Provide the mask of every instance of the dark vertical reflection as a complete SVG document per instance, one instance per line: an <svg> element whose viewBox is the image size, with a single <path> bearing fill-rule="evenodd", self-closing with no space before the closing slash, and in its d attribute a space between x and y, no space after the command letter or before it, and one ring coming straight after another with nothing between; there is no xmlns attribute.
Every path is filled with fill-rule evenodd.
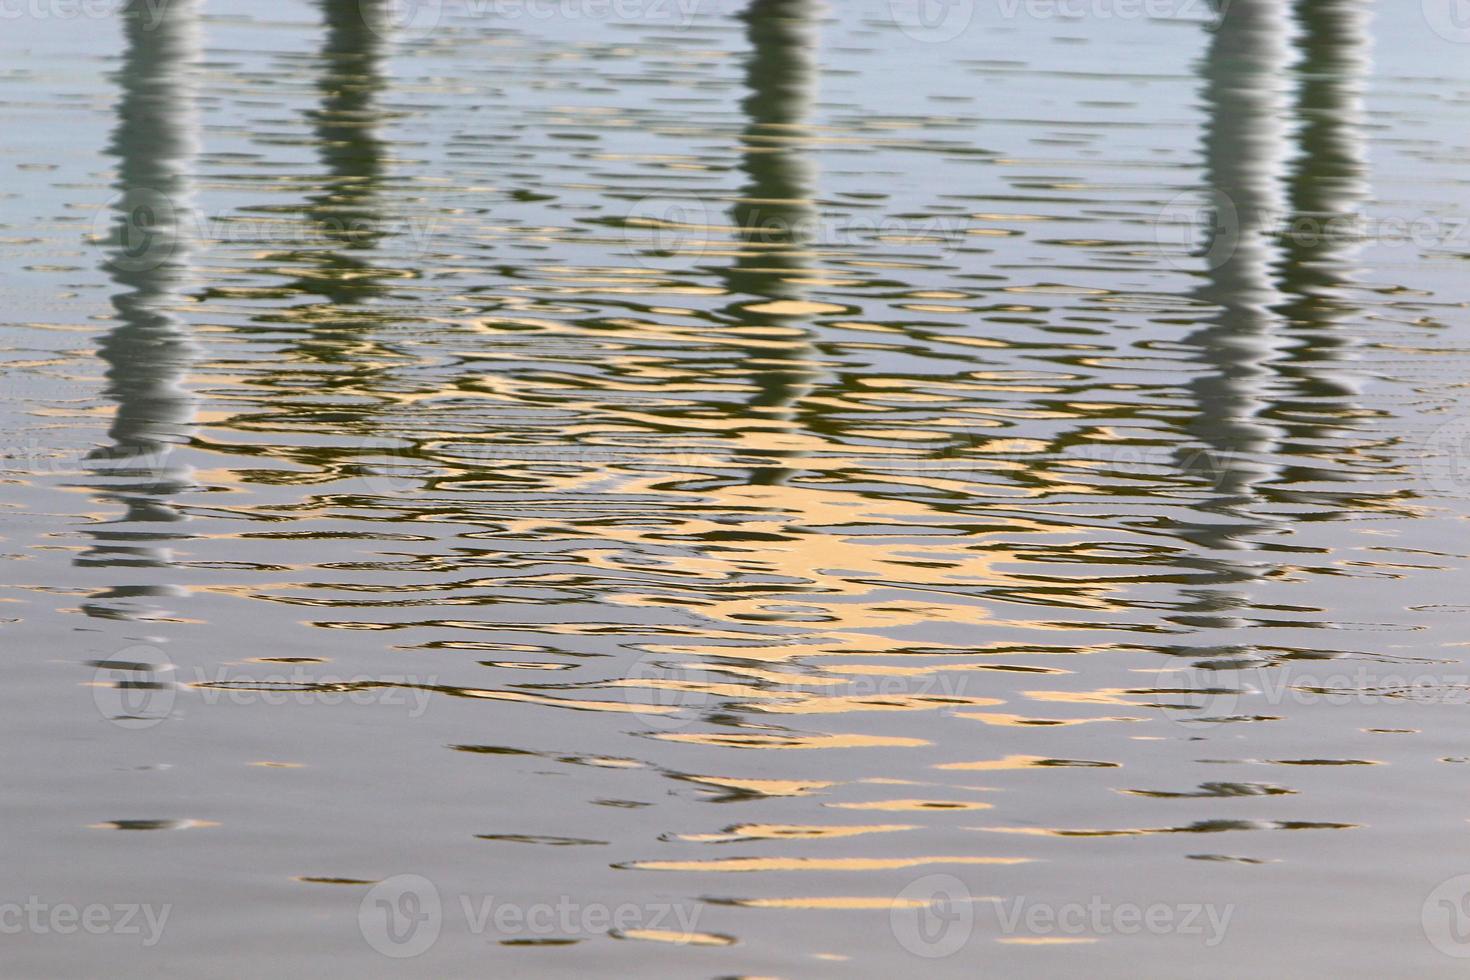
<svg viewBox="0 0 1470 980"><path fill-rule="evenodd" d="M1254 522L1244 513L1255 498L1258 484L1271 474L1267 462L1280 435L1267 420L1277 319L1271 308L1281 298L1275 284L1275 225L1282 213L1281 183L1287 159L1287 106L1283 91L1289 59L1288 24L1283 7L1272 0L1234 0L1222 13L1202 66L1202 97L1208 117L1202 140L1205 177L1213 211L1206 253L1207 271L1196 296L1218 311L1187 340L1207 367L1189 385L1197 411L1190 433L1208 448L1202 474L1213 482L1212 498L1201 506L1216 517L1194 529L1194 540L1213 548L1242 547L1236 539Z"/></svg>
<svg viewBox="0 0 1470 980"><path fill-rule="evenodd" d="M116 78L121 92L109 152L117 160L117 188L106 269L119 290L112 299L119 324L100 341L98 354L107 367L107 396L117 404L108 446L93 453L91 471L105 498L122 503L126 510L121 519L92 532L97 544L77 559L80 565L165 567L171 561L165 542L183 535L164 528L184 518L170 498L192 484L189 468L172 460L174 448L190 439L195 402L182 383L197 354L192 337L177 311L183 300L197 218L192 207L192 179L198 130L193 72L200 53L199 10L194 0L174 0L164 8L143 2L130 2L121 13L126 48ZM114 618L141 618L152 610L138 598L171 593L172 586L157 584L116 587L99 594L86 608L90 614Z"/></svg>
<svg viewBox="0 0 1470 980"><path fill-rule="evenodd" d="M1206 253L1209 270L1197 295L1219 311L1189 339L1209 366L1190 386L1199 411L1190 433L1207 447L1201 473L1212 481L1212 495L1198 507L1209 518L1185 530L1186 539L1213 550L1262 547L1255 539L1282 523L1260 511L1258 501L1286 499L1296 482L1317 477L1283 461L1303 458L1305 447L1293 443L1324 431L1318 423L1329 411L1323 400L1342 396L1348 389L1326 376L1324 363L1337 357L1345 341L1331 329L1348 311L1341 294L1356 239L1356 211L1365 193L1360 95L1365 43L1362 8L1353 0L1303 1L1291 9L1265 0L1236 0L1224 9L1203 67L1203 94L1209 117L1203 140L1206 176L1215 206L1214 236ZM1198 627L1242 626L1229 612L1247 604L1237 585L1258 577L1258 568L1217 557L1199 558L1205 587L1188 591L1183 613L1174 621ZM1283 93L1296 75L1294 107ZM1294 10L1297 32L1286 18Z"/></svg>
<svg viewBox="0 0 1470 980"><path fill-rule="evenodd" d="M1298 401L1283 407L1283 419L1293 437L1310 438L1328 429L1302 417L1318 416L1326 406L1312 402L1356 393L1350 384L1329 372L1329 362L1343 358L1347 341L1339 327L1355 309L1347 295L1362 234L1362 205L1367 193L1367 162L1362 95L1369 64L1368 10L1362 0L1300 0L1293 7L1299 28L1296 109L1299 149L1290 169L1287 186L1289 215L1280 272L1285 301L1278 307L1293 341L1280 368Z"/></svg>
<svg viewBox="0 0 1470 980"><path fill-rule="evenodd" d="M748 122L741 134L740 169L746 180L730 212L737 239L737 258L722 272L726 288L735 300L725 313L760 342L748 347L746 365L760 391L747 405L755 421L766 420L763 431L796 433L799 401L810 391L814 376L812 343L798 306L803 297L803 280L810 276L810 248L818 218L813 201L814 177L805 149L815 72L812 59L814 10L811 0L754 0L742 15L750 48L745 73L747 95L741 104ZM750 478L753 484L778 484L790 476L790 467L775 463L755 469ZM796 454L778 449L754 453L778 461L790 459ZM761 309L769 304L784 304L772 310Z"/></svg>
<svg viewBox="0 0 1470 980"><path fill-rule="evenodd" d="M272 258L297 270L288 288L320 300L290 309L283 319L316 325L314 336L307 341L314 356L333 362L353 353L348 337L334 335L334 328L357 328L377 321L373 311L357 309L381 294L392 271L374 264L374 252L387 233L381 213L380 191L384 172L385 145L379 133L382 114L377 98L384 87L382 37L368 26L389 0L319 0L324 27L317 79L318 106L308 113L323 173L322 188L306 197L304 208L307 224L301 246Z"/></svg>
<svg viewBox="0 0 1470 980"><path fill-rule="evenodd" d="M1179 528L1180 536L1202 551L1182 562L1194 574L1171 621L1194 628L1232 630L1246 624L1236 615L1249 601L1239 588L1259 575L1252 563L1224 558L1218 552L1255 547L1250 539L1267 528L1269 521L1256 513L1263 483L1270 479L1280 433L1269 422L1275 325L1274 226L1282 210L1281 182L1288 154L1285 79L1290 59L1286 10L1274 0L1235 0L1223 8L1201 67L1201 96L1207 118L1202 136L1204 173L1211 209L1204 255L1206 270L1195 296L1216 311L1186 340L1202 366L1188 386L1195 410L1187 429L1195 447L1184 452L1185 466L1206 485L1206 496L1196 501L1190 519ZM1181 651L1189 655L1236 656L1247 649L1230 638L1220 645L1208 641Z"/></svg>

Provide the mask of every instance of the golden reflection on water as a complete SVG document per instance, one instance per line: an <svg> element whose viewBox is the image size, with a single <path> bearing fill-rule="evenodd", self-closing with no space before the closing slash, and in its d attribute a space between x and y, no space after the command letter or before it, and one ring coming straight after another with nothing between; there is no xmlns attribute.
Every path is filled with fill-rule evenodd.
<svg viewBox="0 0 1470 980"><path fill-rule="evenodd" d="M902 116L869 111L851 85L879 41L810 0L758 0L694 26L678 46L641 34L567 42L500 28L394 40L370 28L356 0L314 0L309 45L207 49L207 34L230 26L179 0L157 31L124 18L109 157L118 192L102 254L111 303L94 353L8 362L18 370L66 373L98 361L97 403L38 404L32 414L58 426L109 426L92 459L44 498L69 528L30 546L76 575L29 587L87 639L88 669L132 672L88 692L169 691L162 732L189 724L231 766L298 800L374 814L361 788L381 779L383 825L353 828L374 846L280 833L300 883L372 886L397 873L376 833L392 822L395 849L529 891L532 878L592 896L653 889L710 905L720 931L630 928L593 936L681 946L835 957L769 912L804 909L862 931L863 914L928 905L898 893L923 874L954 874L976 895L1062 894L1099 862L1208 896L1259 864L1331 860L1273 830L1373 829L1367 777L1404 770L1404 756L1358 746L1360 733L1424 735L1408 684L1291 682L1292 673L1339 661L1384 672L1439 662L1440 613L1377 597L1385 582L1418 585L1459 559L1414 536L1433 508L1406 483L1394 412L1444 396L1421 377L1380 398L1362 380L1412 347L1383 340L1428 318L1423 298L1368 278L1358 241L1282 236L1281 217L1352 218L1371 199L1366 98L1371 26L1359 0L1239 1L1198 46L1195 76L1077 77L984 53L937 52L961 82ZM232 828L240 802L219 785L159 799L221 817L94 818L106 829ZM1141 243L1180 191L1208 213L1208 235L1178 256ZM167 197L166 220L147 226L159 260L133 262L139 193ZM1370 712L1305 722L1289 698L1371 697ZM1185 855L1169 837L1238 831L1250 855ZM1304 777L1288 788L1207 772L1247 764ZM749 896L711 899L710 875L740 872ZM1034 120L1031 84L1076 119ZM1084 943L1098 937L1006 936L1007 945ZM786 894L787 872L803 872L817 898ZM1157 119L1146 103L1168 87L1180 102ZM556 937L501 941L517 948L581 943ZM317 754L348 730L355 753ZM373 712L396 703L423 706L387 721ZM113 658L143 644L156 659Z"/></svg>

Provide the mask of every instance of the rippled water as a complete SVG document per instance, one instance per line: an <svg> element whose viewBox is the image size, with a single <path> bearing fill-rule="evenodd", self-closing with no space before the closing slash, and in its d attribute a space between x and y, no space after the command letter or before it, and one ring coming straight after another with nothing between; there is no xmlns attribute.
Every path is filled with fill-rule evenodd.
<svg viewBox="0 0 1470 980"><path fill-rule="evenodd" d="M910 969L946 976L1457 975L1470 945L1466 735L1467 302L1466 45L1434 5L1328 0L1088 4L896 5L769 0L419 4L179 0L125 11L36 1L0 30L3 315L0 638L6 657L4 976L886 976ZM65 930L47 908L142 905L134 927Z"/></svg>

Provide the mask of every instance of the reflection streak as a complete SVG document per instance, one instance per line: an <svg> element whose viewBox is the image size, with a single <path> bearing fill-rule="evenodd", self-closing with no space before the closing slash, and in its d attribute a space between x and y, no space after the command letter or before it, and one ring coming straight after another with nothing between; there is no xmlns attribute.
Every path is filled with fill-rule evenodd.
<svg viewBox="0 0 1470 980"><path fill-rule="evenodd" d="M121 93L109 152L118 160L116 212L106 268L120 290L112 299L119 323L102 340L97 354L107 365L107 394L117 405L108 446L92 454L92 473L103 496L124 504L123 529L91 530L97 544L76 560L82 565L165 567L173 561L165 542L180 535L159 527L185 519L171 498L191 485L191 468L170 460L174 448L190 439L196 402L182 384L197 355L197 347L177 309L184 300L183 286L191 274L194 212L192 175L198 150L195 72L201 51L198 8L194 0L177 0L160 13L144 2L132 2L121 12L126 48L116 77ZM139 597L169 595L177 588L163 584L114 587L93 597L86 612L104 618L146 618L158 613L134 604Z"/></svg>

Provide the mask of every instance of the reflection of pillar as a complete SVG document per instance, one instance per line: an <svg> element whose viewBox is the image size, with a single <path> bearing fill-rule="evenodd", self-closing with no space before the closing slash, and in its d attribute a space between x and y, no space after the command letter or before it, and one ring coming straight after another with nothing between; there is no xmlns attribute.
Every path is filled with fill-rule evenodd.
<svg viewBox="0 0 1470 980"><path fill-rule="evenodd" d="M1368 10L1363 0L1298 0L1294 8L1299 27L1298 93L1296 103L1300 149L1288 173L1290 218L1279 275L1288 299L1278 308L1296 342L1279 368L1299 396L1308 399L1338 396L1355 393L1348 381L1328 375L1324 363L1344 357L1346 341L1335 327L1352 312L1343 290L1352 277L1361 234L1361 205L1367 195L1367 158L1362 97L1369 60ZM1308 435L1320 428L1319 424L1291 424L1293 434Z"/></svg>
<svg viewBox="0 0 1470 980"><path fill-rule="evenodd" d="M303 257L315 266L311 275L294 284L339 306L359 302L381 290L380 278L366 261L353 253L372 249L383 236L376 199L382 174L384 150L378 131L377 96L383 85L381 36L368 25L383 20L382 9L390 0L319 0L325 27L317 85L320 96L319 107L310 113L318 152L325 170L325 187L307 200L306 211L322 243Z"/></svg>
<svg viewBox="0 0 1470 980"><path fill-rule="evenodd" d="M113 298L118 324L101 341L98 354L107 366L107 396L117 404L108 447L92 454L93 483L108 497L125 503L122 528L93 530L97 544L77 560L81 564L166 566L171 558L162 543L174 535L146 525L172 523L183 519L169 498L191 484L189 468L168 462L173 448L191 436L195 401L181 384L196 354L193 341L177 313L189 267L193 225L192 180L198 126L193 72L200 55L198 0L175 0L164 6L134 0L121 11L126 47L117 77L121 92L110 150L117 160L119 194L106 268L120 290ZM106 593L116 599L169 592L168 586L133 586ZM125 601L116 606L95 602L88 609L98 615L132 617Z"/></svg>
<svg viewBox="0 0 1470 980"><path fill-rule="evenodd" d="M322 172L319 186L302 201L299 238L270 256L270 264L289 271L284 288L301 298L297 304L257 315L259 322L284 322L297 328L295 358L332 365L332 374L322 376L322 384L334 387L370 380L381 373L378 357L364 357L365 329L379 325L382 313L367 305L384 291L383 281L393 273L373 262L378 245L387 235L380 210L385 148L380 133L379 94L384 87L382 30L389 0L316 0L324 26L316 67L317 106L305 112Z"/></svg>
<svg viewBox="0 0 1470 980"><path fill-rule="evenodd" d="M1203 64L1203 97L1209 117L1203 138L1206 178L1216 212L1206 280L1196 295L1218 310L1188 341L1210 367L1189 384L1199 413L1190 430L1209 449L1208 475L1214 482L1213 510L1228 510L1253 498L1255 486L1271 472L1261 459L1271 454L1278 432L1262 417L1269 410L1266 363L1274 352L1272 306L1279 300L1272 274L1275 226L1283 211L1281 181L1287 158L1286 103L1282 89L1289 65L1288 24L1282 7L1273 0L1233 0L1221 17ZM1200 540L1214 547L1232 547L1230 529L1216 524Z"/></svg>
<svg viewBox="0 0 1470 980"><path fill-rule="evenodd" d="M744 79L749 95L741 102L748 122L741 135L740 169L747 180L730 212L738 240L738 255L724 274L727 289L737 300L726 312L738 325L752 328L761 343L749 348L746 362L760 391L749 403L754 423L771 432L791 432L797 427L797 404L811 388L813 348L800 311L801 282L810 272L809 246L818 216L812 199L814 180L804 149L815 74L810 53L814 46L812 0L754 0L742 16L751 50ZM780 464L755 470L752 484L782 483L790 469ZM757 453L777 461L791 458L790 451L770 450Z"/></svg>
<svg viewBox="0 0 1470 980"><path fill-rule="evenodd" d="M1196 412L1186 429L1197 447L1183 450L1182 463L1208 486L1207 496L1194 503L1201 519L1181 522L1179 536L1202 550L1180 564L1198 570L1197 587L1185 589L1177 612L1167 617L1177 624L1206 629L1240 627L1232 611L1248 602L1234 587L1256 577L1250 566L1208 553L1250 547L1247 537L1268 527L1269 520L1252 512L1261 483L1273 477L1280 432L1269 422L1275 318L1271 308L1280 298L1273 279L1275 225L1282 212L1281 180L1288 154L1285 83L1289 63L1288 22L1276 0L1233 0L1221 17L1201 66L1202 96L1207 117L1202 138L1205 178L1213 209L1212 240L1206 243L1204 279L1195 296L1215 308L1205 323L1187 338L1204 367L1188 385ZM1203 649L1223 650L1205 642Z"/></svg>
<svg viewBox="0 0 1470 980"><path fill-rule="evenodd" d="M1286 443L1320 435L1330 424L1327 400L1351 393L1351 387L1327 375L1324 362L1342 358L1345 341L1333 328L1350 313L1343 292L1357 248L1358 209L1367 192L1361 94L1367 65L1366 13L1362 0L1299 0L1293 9L1299 31L1289 32L1282 8L1267 0L1234 0L1224 12L1204 66L1204 93L1210 116L1204 141L1208 184L1236 220L1220 230L1237 241L1212 253L1215 263L1198 295L1220 311L1190 339L1213 369L1191 385L1200 414L1190 431L1212 451L1215 496L1199 506L1213 518L1186 530L1187 539L1212 549L1248 547L1247 538L1280 523L1250 509L1262 481L1283 479L1285 465L1265 461L1286 452ZM1226 611L1247 601L1224 586L1255 578L1246 565L1205 557L1199 561L1212 588L1192 589L1178 623L1209 627L1238 626ZM1279 88L1296 78L1295 120ZM1283 160L1285 120L1293 121L1294 155ZM1288 64L1287 37L1297 49L1295 65Z"/></svg>

